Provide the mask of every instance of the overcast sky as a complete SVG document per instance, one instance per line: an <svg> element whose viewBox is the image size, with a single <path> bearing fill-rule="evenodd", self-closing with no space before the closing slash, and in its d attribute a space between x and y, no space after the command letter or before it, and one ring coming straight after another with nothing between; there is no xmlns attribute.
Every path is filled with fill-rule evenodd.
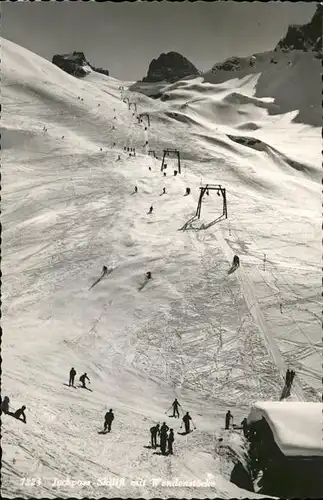
<svg viewBox="0 0 323 500"><path fill-rule="evenodd" d="M156 2L148 3L144 1L114 3L110 2L98 3L97 2L67 1L61 2L3 2L1 6L2 16L0 35L50 60L55 53L64 53L76 50L83 51L91 64L108 69L111 76L125 80L137 80L146 75L149 63L163 52L176 51L185 56L200 70L208 70L217 62L234 55L243 56L272 49L285 33L289 24L302 24L309 21L315 10L315 5L301 2L209 2Z"/></svg>

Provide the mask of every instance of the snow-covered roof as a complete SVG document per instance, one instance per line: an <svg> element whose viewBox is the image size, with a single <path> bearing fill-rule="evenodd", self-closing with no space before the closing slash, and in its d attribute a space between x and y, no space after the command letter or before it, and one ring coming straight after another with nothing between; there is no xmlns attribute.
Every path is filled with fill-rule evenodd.
<svg viewBox="0 0 323 500"><path fill-rule="evenodd" d="M323 406L321 403L309 402L257 402L252 408L248 417L248 423L259 421L264 417L271 428L275 442L286 456L323 456L323 421L322 414Z"/></svg>

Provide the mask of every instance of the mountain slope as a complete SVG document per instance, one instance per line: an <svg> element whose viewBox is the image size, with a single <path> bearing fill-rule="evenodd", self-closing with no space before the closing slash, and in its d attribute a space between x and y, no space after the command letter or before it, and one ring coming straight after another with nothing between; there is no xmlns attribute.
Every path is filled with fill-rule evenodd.
<svg viewBox="0 0 323 500"><path fill-rule="evenodd" d="M151 125L146 132L137 122L118 89L128 84L93 72L85 80L77 80L41 58L2 39L2 91L4 106L2 121L3 206L3 394L9 394L12 408L27 404L27 426L7 416L3 416L3 496L26 496L25 478L37 478L27 494L37 497L132 496L193 498L258 496L229 483L233 451L238 454L244 442L237 432L223 432L224 414L230 406L238 424L253 400L278 398L288 362L297 369L294 398L319 398L321 347L320 328L314 317L319 314L320 214L316 156L307 161L313 169L301 173L267 154L235 143L226 135L234 132L234 126L217 124L194 99L224 100L233 90L239 94L249 86L237 81L227 86L201 85L201 78L169 87L169 93L184 92L189 105L184 115L196 124L190 127L175 116L183 95L162 103L131 92L129 99L138 103L138 112L150 112ZM229 220L203 231L200 224L212 222L223 211L221 198L211 195L203 202L202 219L186 231L177 231L195 213L201 181L226 185L229 203ZM165 419L175 430L175 456L162 457L147 448L151 424ZM165 414L175 396L192 416L198 429L188 436L177 435L180 425ZM183 175L171 176L176 163L169 158L166 178L160 171L160 162L147 155L148 149L155 149L159 157L165 147L178 147L183 154ZM304 133L283 116L279 120L294 146L310 149L314 129ZM93 392L65 387L71 366L90 375ZM197 487L155 484L153 478L188 481L210 479L212 486ZM113 407L115 414L111 435L99 435L105 412ZM241 256L242 273L226 276L235 252ZM113 272L89 291L104 265L113 268ZM146 271L151 270L153 279L139 292ZM242 105L230 103L232 116L237 116ZM136 147L136 157L129 157L123 147ZM257 104L252 103L247 120L253 120ZM257 120L266 122L269 116L260 109ZM272 137L264 125L263 133L269 144ZM184 198L185 186L192 187L192 194ZM279 314L279 301L284 303L285 315ZM265 252L268 259L264 272L262 259ZM155 213L146 215L151 203ZM139 192L132 196L135 183ZM160 196L165 185L167 195Z"/></svg>

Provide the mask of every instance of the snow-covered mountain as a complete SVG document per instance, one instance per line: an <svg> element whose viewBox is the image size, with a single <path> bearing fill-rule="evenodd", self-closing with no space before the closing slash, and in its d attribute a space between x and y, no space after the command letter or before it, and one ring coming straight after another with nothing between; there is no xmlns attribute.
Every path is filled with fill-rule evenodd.
<svg viewBox="0 0 323 500"><path fill-rule="evenodd" d="M224 416L229 407L238 425L254 402L279 399L287 366L297 370L291 400L319 401L321 389L321 186L320 129L293 121L300 106L287 113L268 97L255 96L258 74L238 75L221 83L208 83L201 77L164 86L163 98L155 101L142 94L128 91L133 82L122 82L93 71L84 79L78 80L31 52L2 38L2 283L2 395L9 395L11 410L26 404L27 424L2 414L2 495L7 497L90 498L109 497L184 498L263 498L261 494L246 491L229 481L233 467L238 460L245 464L246 444L240 430L224 431ZM149 448L150 426L164 421L175 430L174 456L164 456ZM222 212L222 198L211 192L203 201L201 218L179 231L195 213L201 185L208 183L226 187L229 219L214 223ZM168 409L176 396L193 418L196 431L186 436L179 434L181 422L169 417ZM73 365L79 375L87 371L94 392L68 387L69 370ZM177 148L181 154L182 174L173 176L176 160L168 157L165 177L160 167L164 148ZM110 435L101 435L104 413L112 407L115 417ZM228 276L234 253L240 256L240 269ZM103 264L113 271L90 290L91 285L100 277ZM144 120L139 125L133 103ZM126 148L136 148L136 156L130 156ZM146 271L152 272L152 280L145 281ZM148 153L155 150L158 160Z"/></svg>

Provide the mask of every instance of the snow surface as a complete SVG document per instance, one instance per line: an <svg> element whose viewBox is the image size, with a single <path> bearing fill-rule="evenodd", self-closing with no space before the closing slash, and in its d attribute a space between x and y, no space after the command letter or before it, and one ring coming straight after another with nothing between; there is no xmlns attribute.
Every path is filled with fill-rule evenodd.
<svg viewBox="0 0 323 500"><path fill-rule="evenodd" d="M118 87L131 85L94 72L80 81L29 51L2 39L2 257L3 395L9 395L11 410L27 404L27 425L4 414L2 421L2 494L9 497L102 497L259 498L229 482L234 453L239 454L244 443L240 431L224 431L224 416L229 407L238 425L254 401L279 399L288 365L297 371L291 396L292 400L319 401L321 388L321 268L320 129L291 122L295 113L269 116L270 101L254 97L255 80L253 75L216 84L203 84L201 78L180 82L168 87L169 100L152 100L143 94L123 93L137 103L138 113L150 113L151 125L146 132L123 101ZM147 448L151 424L165 420L175 431L174 457L162 457ZM222 199L213 193L203 200L201 220L193 221L186 231L179 230L195 214L201 183L222 184L227 190L229 219L213 224L222 212ZM177 434L181 424L166 415L174 396L193 417L197 430L185 437ZM182 156L182 175L172 176L176 161L167 157L167 178L159 171L162 149L178 147ZM66 387L70 368L89 373L93 392ZM238 144L226 135L246 136L245 130L265 143L262 151ZM212 486L169 485L151 483L154 478L174 481L211 480ZM111 435L99 435L105 413L111 407L115 414ZM89 291L104 266L115 270ZM240 256L240 269L228 276L234 253ZM128 157L123 146L136 147L136 157ZM91 482L56 484L53 478ZM153 279L139 292L149 269ZM158 161L147 155L148 149L156 149ZM99 485L104 477L117 482L109 485ZM192 195L183 196L188 185ZM155 212L146 215L151 204ZM26 477L36 483L26 485ZM167 194L159 197L165 185Z"/></svg>
<svg viewBox="0 0 323 500"><path fill-rule="evenodd" d="M322 417L323 406L321 403L309 402L261 402L254 404L248 417L249 423L261 420L264 416L271 429L276 443L282 452L287 456L323 456Z"/></svg>

